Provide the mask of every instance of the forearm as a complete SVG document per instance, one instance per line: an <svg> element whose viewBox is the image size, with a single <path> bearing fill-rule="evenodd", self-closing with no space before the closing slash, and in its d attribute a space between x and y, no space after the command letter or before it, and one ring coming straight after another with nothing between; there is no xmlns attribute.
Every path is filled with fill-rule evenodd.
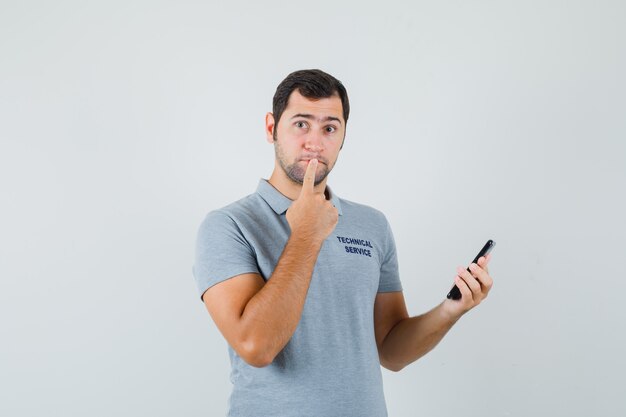
<svg viewBox="0 0 626 417"><path fill-rule="evenodd" d="M381 364L391 370L398 371L423 356L435 347L460 317L451 314L444 307L445 300L443 303L424 314L402 320L395 325L384 339L380 352Z"/></svg>
<svg viewBox="0 0 626 417"><path fill-rule="evenodd" d="M273 273L262 289L249 300L243 312L240 320L243 342L247 351L252 352L262 366L270 363L289 341L296 329L301 317L313 270L321 247L321 243L311 239L297 237L292 235L288 241Z"/></svg>

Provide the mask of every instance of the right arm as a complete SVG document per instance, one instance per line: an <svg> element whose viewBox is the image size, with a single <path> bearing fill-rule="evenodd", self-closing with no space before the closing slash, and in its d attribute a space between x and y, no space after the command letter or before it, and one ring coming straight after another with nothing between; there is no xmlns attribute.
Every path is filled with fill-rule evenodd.
<svg viewBox="0 0 626 417"><path fill-rule="evenodd" d="M204 293L203 300L210 315L225 338L238 355L252 366L261 367L269 365L291 338L300 320L314 267L323 242L332 231L338 220L338 213L329 201L325 200L323 193L315 193L313 186L317 161L313 159L308 165L300 197L293 202L286 215L291 229L291 234L270 279L265 283L259 274L243 274L214 285Z"/></svg>

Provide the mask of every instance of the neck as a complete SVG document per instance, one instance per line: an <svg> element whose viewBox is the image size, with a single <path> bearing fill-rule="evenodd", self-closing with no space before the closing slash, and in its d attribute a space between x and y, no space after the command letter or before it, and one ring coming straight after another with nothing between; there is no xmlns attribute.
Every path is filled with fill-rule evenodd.
<svg viewBox="0 0 626 417"><path fill-rule="evenodd" d="M295 182L288 177L280 167L275 167L273 172L268 182L282 194L292 200L296 200L299 196L301 194L302 184ZM329 197L326 188L327 176L323 181L316 185L314 189L316 193L324 193L327 200Z"/></svg>

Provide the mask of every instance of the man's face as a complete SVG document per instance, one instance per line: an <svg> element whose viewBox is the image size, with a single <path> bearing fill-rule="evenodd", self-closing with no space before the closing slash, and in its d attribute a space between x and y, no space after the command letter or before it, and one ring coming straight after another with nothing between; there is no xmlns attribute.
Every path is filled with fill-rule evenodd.
<svg viewBox="0 0 626 417"><path fill-rule="evenodd" d="M276 160L288 178L297 183L302 184L307 165L310 159L318 159L319 163L316 174L315 185L323 181L333 168L344 139L345 131L341 99L338 95L315 100L308 99L295 90L289 97L288 104L281 116L278 125L273 127L271 138L275 147ZM268 130L273 122L273 117L268 114Z"/></svg>

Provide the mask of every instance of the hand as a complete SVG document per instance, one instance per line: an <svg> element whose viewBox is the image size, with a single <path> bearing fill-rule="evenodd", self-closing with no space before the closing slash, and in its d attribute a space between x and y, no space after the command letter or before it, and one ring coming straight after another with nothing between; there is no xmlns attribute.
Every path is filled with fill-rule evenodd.
<svg viewBox="0 0 626 417"><path fill-rule="evenodd" d="M324 241L334 229L338 221L338 211L325 197L324 192L316 192L314 188L315 175L318 164L318 159L311 159L306 170L300 195L291 205L286 214L287 220L290 227L292 235L296 235L304 239L311 239L320 243Z"/></svg>
<svg viewBox="0 0 626 417"><path fill-rule="evenodd" d="M457 276L455 276L454 281L461 293L462 297L458 300L445 300L443 305L446 312L454 318L458 318L468 311L476 306L486 298L493 284L493 280L489 274L488 265L491 259L491 253L485 257L481 257L476 264L472 263L469 268L470 272L466 269L462 267L457 267Z"/></svg>

